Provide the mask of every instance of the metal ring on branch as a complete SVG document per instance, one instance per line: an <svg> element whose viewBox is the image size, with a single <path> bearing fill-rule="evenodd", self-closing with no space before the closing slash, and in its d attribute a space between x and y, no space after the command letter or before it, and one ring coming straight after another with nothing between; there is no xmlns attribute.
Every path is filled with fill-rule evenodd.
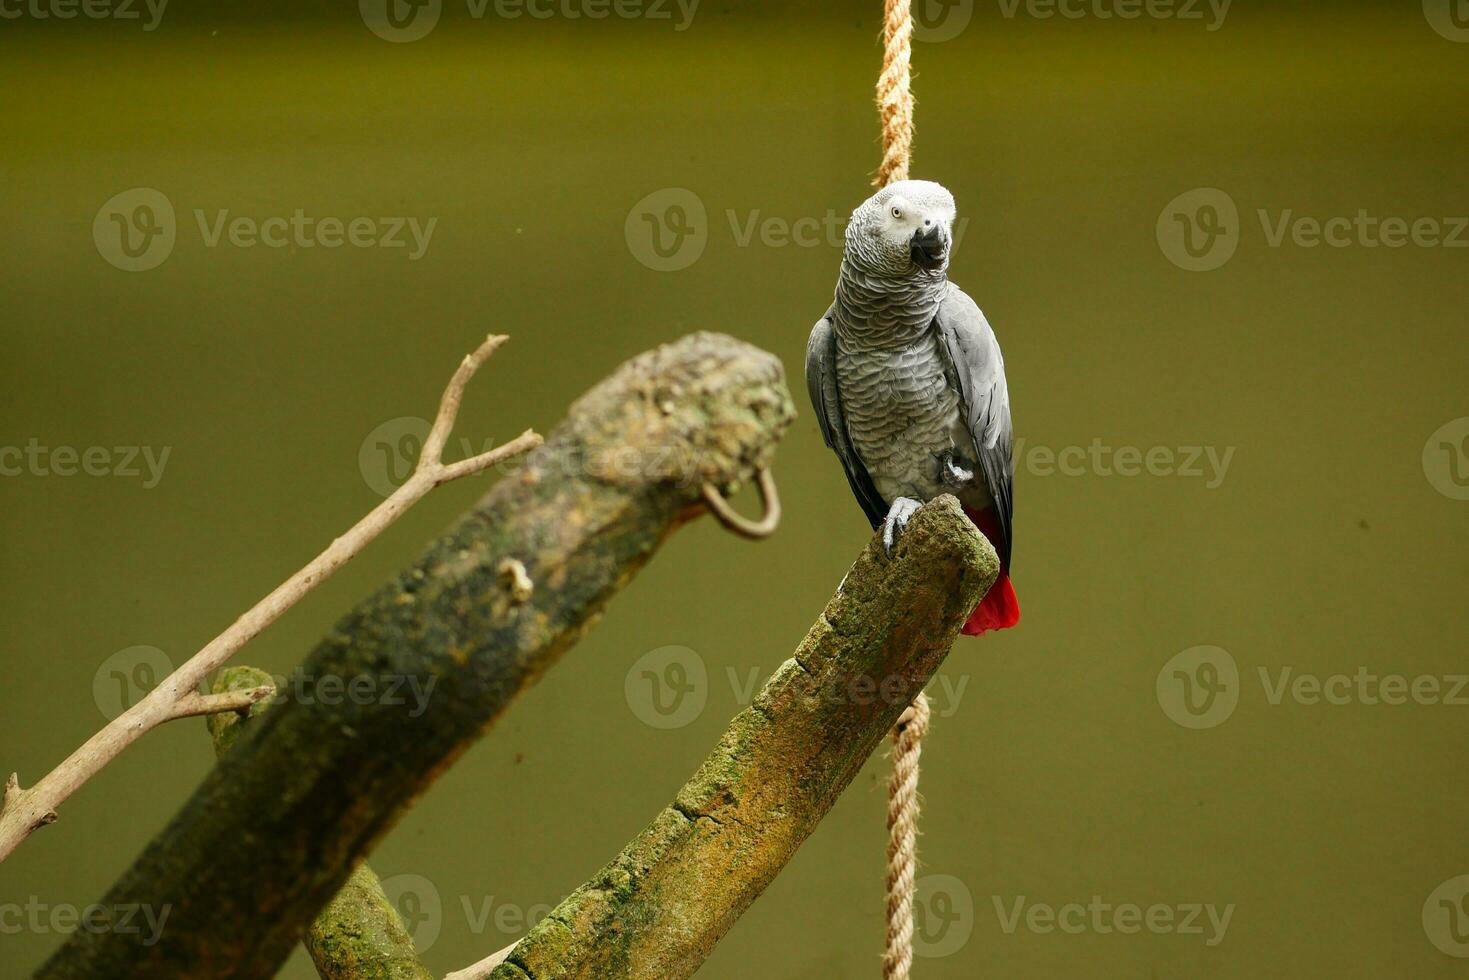
<svg viewBox="0 0 1469 980"><path fill-rule="evenodd" d="M713 514L725 528L742 537L757 540L769 537L777 530L781 517L781 507L773 475L769 468L761 467L757 472L759 493L765 510L764 516L757 522L744 517L735 511L718 489L709 483L704 483L701 489L703 497Z"/></svg>

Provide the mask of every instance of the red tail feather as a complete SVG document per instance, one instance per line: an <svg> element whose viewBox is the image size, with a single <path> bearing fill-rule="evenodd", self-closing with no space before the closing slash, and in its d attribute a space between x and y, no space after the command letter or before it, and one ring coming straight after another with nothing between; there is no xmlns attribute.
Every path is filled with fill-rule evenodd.
<svg viewBox="0 0 1469 980"><path fill-rule="evenodd" d="M1003 563L1000 575L984 598L972 613L962 630L963 635L977 636L989 631L1014 627L1020 621L1020 611L1017 598L1008 574L1008 563ZM965 512L978 529L998 548L1002 538L999 523L992 508L977 512L966 507Z"/></svg>

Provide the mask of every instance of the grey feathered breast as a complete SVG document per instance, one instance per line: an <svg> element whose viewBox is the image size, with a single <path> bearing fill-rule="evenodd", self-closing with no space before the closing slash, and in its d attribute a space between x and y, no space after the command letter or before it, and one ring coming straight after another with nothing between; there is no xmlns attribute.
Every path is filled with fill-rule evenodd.
<svg viewBox="0 0 1469 980"><path fill-rule="evenodd" d="M965 425L973 442L976 460L993 500L1003 540L995 543L1003 562L1009 564L1012 541L1013 499L1012 421L1002 355L994 332L973 300L952 282L931 323L950 384L960 393ZM890 502L883 499L853 446L842 407L836 368L836 343L831 309L815 325L808 342L805 367L808 389L824 439L840 460L852 490L874 529L883 522Z"/></svg>

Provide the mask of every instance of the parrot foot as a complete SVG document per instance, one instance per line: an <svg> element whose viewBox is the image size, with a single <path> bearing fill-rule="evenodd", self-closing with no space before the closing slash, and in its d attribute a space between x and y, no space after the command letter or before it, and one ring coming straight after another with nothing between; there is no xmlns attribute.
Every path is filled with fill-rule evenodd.
<svg viewBox="0 0 1469 980"><path fill-rule="evenodd" d="M953 488L961 489L969 485L973 482L975 475L974 471L961 465L953 453L945 452L939 456L941 467L940 479L943 483Z"/></svg>
<svg viewBox="0 0 1469 980"><path fill-rule="evenodd" d="M893 501L882 528L882 538L886 555L891 558L896 539L902 532L911 518L922 506L921 502L912 498L900 497Z"/></svg>

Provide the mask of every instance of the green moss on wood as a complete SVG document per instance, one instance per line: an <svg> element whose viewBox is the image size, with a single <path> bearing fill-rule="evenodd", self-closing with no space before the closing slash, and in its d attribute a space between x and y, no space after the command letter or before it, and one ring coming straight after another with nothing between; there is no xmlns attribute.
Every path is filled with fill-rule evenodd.
<svg viewBox="0 0 1469 980"><path fill-rule="evenodd" d="M432 980L432 976L419 960L409 931L383 890L378 877L363 863L352 874L345 885L313 921L305 936L305 944L322 980Z"/></svg>
<svg viewBox="0 0 1469 980"><path fill-rule="evenodd" d="M969 613L998 575L998 557L949 496L919 510L890 561L874 541L789 661L780 666L749 707L734 718L709 757L663 812L610 864L568 898L519 943L491 980L678 980L694 973L724 934L793 855L941 663Z"/></svg>
<svg viewBox="0 0 1469 980"><path fill-rule="evenodd" d="M409 930L381 887L379 879L365 863L355 869L344 886L317 915L306 932L305 944L320 977L324 980L432 980L431 975L419 960ZM228 712L206 717L216 754L223 757L250 726L249 721L271 706L269 700L252 705L247 714ZM250 666L227 667L217 675L210 690L214 693L256 688L273 682L270 675Z"/></svg>
<svg viewBox="0 0 1469 980"><path fill-rule="evenodd" d="M778 358L726 336L703 332L634 358L583 397L540 449L433 543L415 563L348 614L302 664L277 702L220 762L180 812L108 893L103 904L168 903L172 911L162 939L148 947L129 935L78 930L37 975L45 980L115 976L239 978L272 976L313 917L340 888L370 847L429 784L582 634L677 525L699 511L702 480L733 487L766 463L795 415ZM535 587L523 602L497 570L506 559L521 562ZM343 699L341 684L365 680L378 697ZM403 697L408 680L431 693L422 708Z"/></svg>

